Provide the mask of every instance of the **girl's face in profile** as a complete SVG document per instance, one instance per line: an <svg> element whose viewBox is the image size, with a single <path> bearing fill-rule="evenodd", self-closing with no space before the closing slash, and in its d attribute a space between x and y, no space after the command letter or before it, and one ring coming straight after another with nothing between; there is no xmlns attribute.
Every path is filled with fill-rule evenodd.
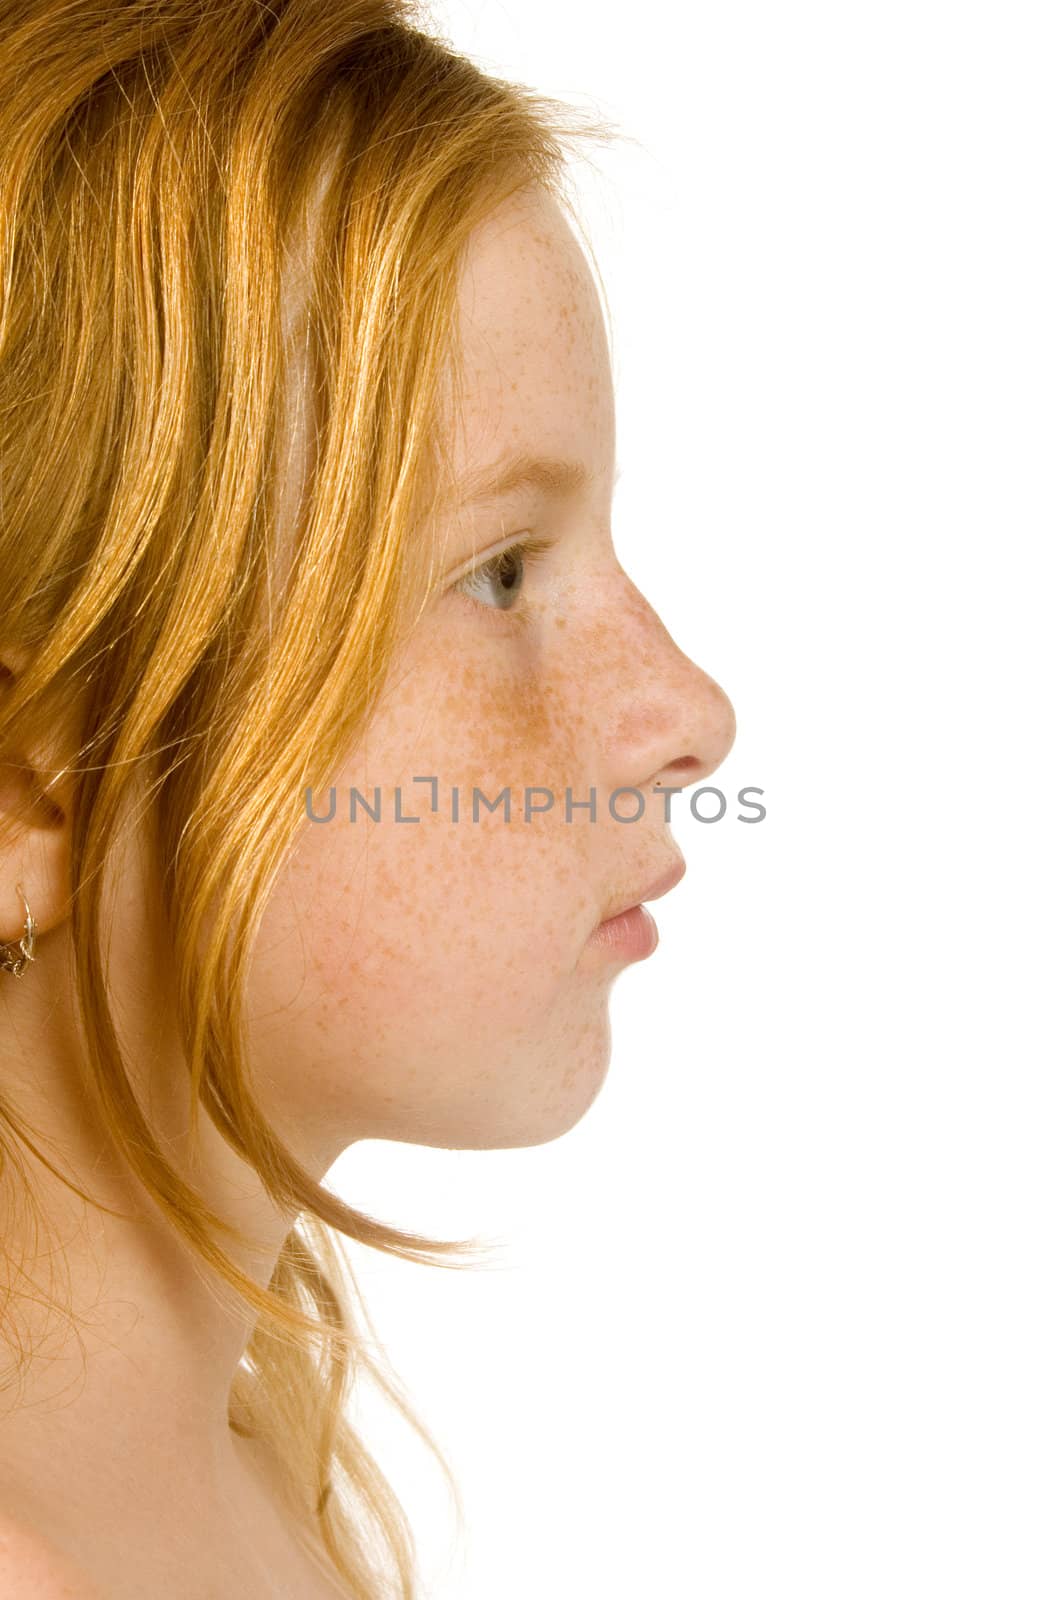
<svg viewBox="0 0 1064 1600"><path fill-rule="evenodd" d="M353 1140L370 1136L453 1148L527 1146L556 1138L582 1117L601 1085L609 1055L608 993L627 958L587 939L596 926L679 860L655 785L688 786L712 773L733 743L734 713L724 691L680 650L615 558L610 525L615 468L614 398L605 328L591 272L559 206L545 194L528 190L495 212L472 239L460 295L461 350L452 452L460 485L517 456L560 458L585 468L585 486L524 485L500 497L456 506L441 528L448 576L396 661L363 743L337 778L334 819L308 825L267 909L253 971L251 1044L258 1088L282 1132L298 1129L326 1167ZM607 798L627 786L647 797L640 821L611 818ZM371 799L381 787L381 820L349 819L349 787ZM511 816L484 808L472 821L473 789L492 800L509 785ZM554 806L524 821L525 788L551 791ZM499 553L527 538L549 545L524 560ZM595 821L585 807L565 815L566 788L576 802L597 795ZM621 795L617 815L636 814L636 797ZM432 787L415 776L438 778L438 809L432 810ZM314 811L327 815L329 796L315 791ZM476 556L482 569L462 584Z"/></svg>

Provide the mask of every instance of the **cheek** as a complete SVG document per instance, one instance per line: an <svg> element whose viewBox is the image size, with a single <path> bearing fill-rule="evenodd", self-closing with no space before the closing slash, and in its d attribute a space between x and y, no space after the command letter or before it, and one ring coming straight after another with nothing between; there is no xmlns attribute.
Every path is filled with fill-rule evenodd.
<svg viewBox="0 0 1064 1600"><path fill-rule="evenodd" d="M443 1146L520 1144L557 1136L596 1094L609 1048L604 985L574 970L583 947L589 903L577 873L559 864L547 841L519 824L463 827L428 817L417 825L372 825L358 853L335 842L343 831L356 836L359 826L342 825L292 867L286 896L310 910L287 977L258 969L259 990L275 994L273 1018L253 1046L281 1090L280 1115L312 1131L327 1164L353 1137L388 1137Z"/></svg>
<svg viewBox="0 0 1064 1600"><path fill-rule="evenodd" d="M477 823L466 812L472 791L459 784L460 821L451 821L449 791L441 792L439 813L432 815L426 793L422 808L411 807L403 790L404 815L420 814L417 823L341 824L323 846L305 857L306 885L312 884L327 921L313 949L314 986L336 1011L403 1028L417 1018L471 1040L484 1028L496 1036L502 1016L516 1029L530 1025L574 966L583 942L577 937L583 907L590 905L579 864L563 856L555 832L542 818L525 825L514 809L511 822L482 812Z"/></svg>
<svg viewBox="0 0 1064 1600"><path fill-rule="evenodd" d="M438 652L422 671L408 664L399 691L385 699L360 749L336 779L336 815L330 823L308 824L263 922L255 995L269 998L255 1053L302 1097L298 1112L347 1131L356 1126L402 1127L429 1143L448 1120L470 1115L470 1102L513 1095L524 1084L595 1077L607 1048L603 985L574 970L597 912L585 814L564 823L564 785L578 789L572 717L566 714L564 687L547 683L533 669L499 674L497 659L458 665ZM371 800L380 785L382 820L347 820L351 786ZM523 821L524 787L542 786L555 792L554 810ZM484 810L472 821L473 789L492 799L509 784L512 819ZM420 820L401 824L394 817L394 787L400 787L402 815ZM429 783L413 784L414 775L438 778L436 813ZM458 792L459 820L452 820L452 788Z"/></svg>

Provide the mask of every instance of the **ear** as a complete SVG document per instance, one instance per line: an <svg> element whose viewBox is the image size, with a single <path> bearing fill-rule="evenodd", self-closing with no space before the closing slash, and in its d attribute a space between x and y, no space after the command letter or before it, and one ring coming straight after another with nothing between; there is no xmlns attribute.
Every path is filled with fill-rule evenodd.
<svg viewBox="0 0 1064 1600"><path fill-rule="evenodd" d="M0 942L16 942L24 932L25 910L16 886L21 884L40 937L67 917L70 906L70 846L74 777L66 768L76 755L74 718L69 707L64 715L40 730L33 749L0 748ZM31 659L28 650L0 643L0 702L8 695Z"/></svg>

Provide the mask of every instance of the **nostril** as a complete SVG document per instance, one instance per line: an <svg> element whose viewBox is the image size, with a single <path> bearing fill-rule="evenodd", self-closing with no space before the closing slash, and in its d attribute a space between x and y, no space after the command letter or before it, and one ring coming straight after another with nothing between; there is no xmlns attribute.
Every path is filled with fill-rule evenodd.
<svg viewBox="0 0 1064 1600"><path fill-rule="evenodd" d="M696 756L687 756L671 762L666 770L670 777L681 783L691 782L702 771L703 765ZM656 780L656 786L664 786L665 779Z"/></svg>

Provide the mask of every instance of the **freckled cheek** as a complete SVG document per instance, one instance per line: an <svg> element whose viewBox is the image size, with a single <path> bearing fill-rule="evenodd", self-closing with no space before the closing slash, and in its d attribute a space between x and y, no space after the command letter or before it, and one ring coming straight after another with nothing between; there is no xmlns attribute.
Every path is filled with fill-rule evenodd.
<svg viewBox="0 0 1064 1600"><path fill-rule="evenodd" d="M547 772L572 763L573 747L587 711L589 680L603 678L602 653L617 642L601 607L590 608L579 598L542 601L527 628L510 630L449 614L424 631L398 667L397 691L389 698L388 716L372 732L382 750L402 748L406 758L415 747L420 762L431 756L440 775L461 765L464 779L472 781L508 761L536 762Z"/></svg>
<svg viewBox="0 0 1064 1600"><path fill-rule="evenodd" d="M328 901L327 932L314 946L314 988L345 1012L370 1020L390 1011L416 1029L438 1017L476 1026L483 1005L496 1020L502 1007L513 1025L531 1024L537 1009L551 1004L579 956L577 931L586 919L586 872L571 828L560 839L549 818L505 823L501 814L477 823L427 816L418 825L380 827L354 864L321 863L321 895Z"/></svg>
<svg viewBox="0 0 1064 1600"><path fill-rule="evenodd" d="M540 652L517 670L512 642L494 641L460 661L435 649L424 660L407 661L400 687L373 721L362 749L338 778L336 821L311 830L306 865L328 933L313 944L317 984L344 1001L370 983L383 1002L427 1004L459 986L467 994L492 985L542 997L576 958L573 929L586 920L589 878L586 815L564 822L564 786L586 787L588 726L579 680L561 651ZM390 784L402 783L403 814L419 816L419 823L347 821L347 787L380 782L385 818L394 800ZM482 809L476 824L471 815L474 787L493 800L506 784L511 787L511 821ZM554 808L525 824L522 811L525 786L544 786L554 794ZM432 815L429 785L411 783L414 774L437 776L439 811ZM458 793L459 821L451 820L452 785Z"/></svg>

